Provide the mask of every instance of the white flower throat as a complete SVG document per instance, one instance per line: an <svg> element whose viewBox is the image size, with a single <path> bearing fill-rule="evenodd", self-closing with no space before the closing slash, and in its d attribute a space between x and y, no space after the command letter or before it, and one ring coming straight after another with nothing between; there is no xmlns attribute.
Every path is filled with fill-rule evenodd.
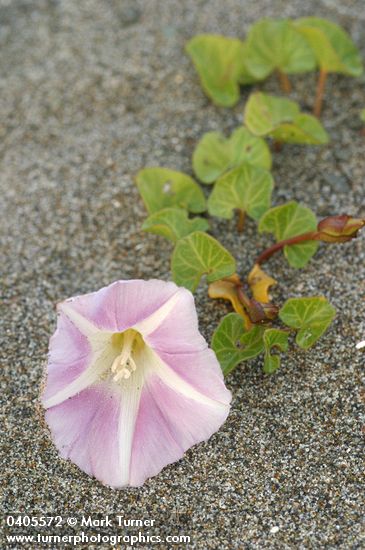
<svg viewBox="0 0 365 550"><path fill-rule="evenodd" d="M129 379L132 373L138 368L134 357L137 350L143 342L139 333L132 329L129 329L123 333L113 335L113 344L119 348L122 347L122 351L114 360L111 366L111 371L113 375L113 379L116 383L123 379Z"/></svg>

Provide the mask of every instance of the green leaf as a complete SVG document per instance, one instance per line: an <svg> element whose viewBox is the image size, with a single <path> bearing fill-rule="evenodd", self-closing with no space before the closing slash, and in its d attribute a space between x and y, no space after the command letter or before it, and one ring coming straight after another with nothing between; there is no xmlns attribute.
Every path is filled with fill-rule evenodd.
<svg viewBox="0 0 365 550"><path fill-rule="evenodd" d="M206 203L204 195L198 184L190 177L186 174L165 168L155 167L143 169L137 173L136 180L137 185L147 210L150 214L168 207L177 207L189 210L194 213L199 213L206 210Z"/></svg>
<svg viewBox="0 0 365 550"><path fill-rule="evenodd" d="M280 319L288 326L297 330L296 342L301 348L306 349L312 346L328 328L335 316L336 312L335 308L323 297L315 297L311 298L296 298L288 299L279 312Z"/></svg>
<svg viewBox="0 0 365 550"><path fill-rule="evenodd" d="M350 37L344 30L334 23L330 21L314 17L296 19L295 25L298 30L306 39L310 45L316 58L317 62L321 69L327 72L343 73L352 76L360 76L363 71L363 66L360 54Z"/></svg>
<svg viewBox="0 0 365 550"><path fill-rule="evenodd" d="M265 349L264 368L263 366L264 373L271 374L277 370L280 366L280 355L272 355L270 352L273 347L281 351L287 351L288 347L288 332L281 330L272 328L265 330L263 337L263 341Z"/></svg>
<svg viewBox="0 0 365 550"><path fill-rule="evenodd" d="M247 69L256 79L264 79L276 69L288 74L295 73L300 73L310 71L315 68L315 58L307 42L295 28L289 20L281 20L263 19L254 24L251 28L246 42L247 44L245 63Z"/></svg>
<svg viewBox="0 0 365 550"><path fill-rule="evenodd" d="M239 81L244 82L249 76L244 66L244 45L240 40L219 35L214 35L204 34L193 37L186 45L186 51L191 58L200 77L201 84L207 96L217 105L226 107L230 107L234 105L238 102L240 94Z"/></svg>
<svg viewBox="0 0 365 550"><path fill-rule="evenodd" d="M259 232L266 232L273 233L277 242L308 232L315 231L317 227L317 223L315 215L310 209L299 204L295 201L291 201L281 206L275 207L269 210L264 214L259 223ZM284 254L291 266L297 268L304 267L310 259L315 253L318 247L318 242L314 241L309 241L299 244L284 246Z"/></svg>
<svg viewBox="0 0 365 550"><path fill-rule="evenodd" d="M196 289L203 275L206 275L208 283L212 282L231 275L236 271L236 263L233 257L217 240L203 232L198 231L178 241L174 250L171 263L173 279L178 285L183 286L192 291Z"/></svg>
<svg viewBox="0 0 365 550"><path fill-rule="evenodd" d="M264 327L256 325L249 331L245 331L243 320L241 316L235 313L231 313L223 318L213 335L212 342L212 348L216 354L221 366L224 375L230 373L239 363L255 357L261 353L264 347L262 338Z"/></svg>
<svg viewBox="0 0 365 550"><path fill-rule="evenodd" d="M365 109L362 109L360 113L360 118L364 123L365 121Z"/></svg>
<svg viewBox="0 0 365 550"><path fill-rule="evenodd" d="M196 231L205 231L209 229L209 222L203 218L197 217L189 220L188 214L185 210L174 208L167 208L151 214L143 223L142 230L160 235L175 243L178 240Z"/></svg>
<svg viewBox="0 0 365 550"><path fill-rule="evenodd" d="M316 117L308 114L301 113L294 118L292 123L283 123L269 134L275 140L280 142L313 145L327 144L329 141L328 135L319 121Z"/></svg>
<svg viewBox="0 0 365 550"><path fill-rule="evenodd" d="M240 209L257 221L270 206L271 202L271 195L273 187L273 180L271 174L267 170L248 164L242 164L242 165L226 173L217 180L208 201L208 210L211 215L227 219L232 219L234 209Z"/></svg>
<svg viewBox="0 0 365 550"><path fill-rule="evenodd" d="M193 154L193 168L196 175L201 181L208 184L213 182L220 176L227 171L243 163L249 163L269 170L272 164L271 155L269 148L264 140L252 135L245 127L240 127L234 131L227 140L220 132L209 132L204 135L197 145Z"/></svg>
<svg viewBox="0 0 365 550"><path fill-rule="evenodd" d="M280 98L259 92L251 93L245 106L244 115L244 121L249 130L255 135L267 135L282 124L291 122L300 112L299 105L295 102L285 98Z"/></svg>
<svg viewBox="0 0 365 550"><path fill-rule="evenodd" d="M250 95L245 107L244 116L245 124L252 133L257 136L270 136L278 141L290 143L309 144L326 144L329 140L327 133L317 118L311 115L305 114L300 112L298 104L288 99L268 95L261 92L257 92Z"/></svg>
<svg viewBox="0 0 365 550"><path fill-rule="evenodd" d="M263 79L257 78L252 75L248 69L245 62L249 54L249 50L248 46L247 41L242 41L242 47L241 52L242 58L241 56L242 63L238 77L238 81L240 85L245 86L251 85L256 83Z"/></svg>

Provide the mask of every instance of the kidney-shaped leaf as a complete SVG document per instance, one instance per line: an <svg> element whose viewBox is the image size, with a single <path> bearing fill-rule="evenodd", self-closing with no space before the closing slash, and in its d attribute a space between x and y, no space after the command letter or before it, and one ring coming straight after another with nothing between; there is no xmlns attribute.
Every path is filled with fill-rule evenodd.
<svg viewBox="0 0 365 550"><path fill-rule="evenodd" d="M231 275L236 271L236 264L233 257L217 240L203 232L198 231L178 241L173 252L171 263L173 279L178 285L183 286L192 291L196 289L202 277L206 275L207 281L212 282Z"/></svg>
<svg viewBox="0 0 365 550"><path fill-rule="evenodd" d="M205 211L206 207L206 203L204 195L198 184L190 177L183 173L165 168L156 167L146 168L138 172L136 179L137 185L147 210L150 214L168 207L177 207L189 210L194 213L199 213Z"/></svg>
<svg viewBox="0 0 365 550"><path fill-rule="evenodd" d="M259 92L255 92L250 95L245 107L244 114L244 122L248 128L254 135L261 136L267 135L283 123L289 123L301 112L297 103L288 99L277 97Z"/></svg>
<svg viewBox="0 0 365 550"><path fill-rule="evenodd" d="M191 58L199 75L203 89L209 98L217 105L227 107L233 106L239 100L239 80L243 81L245 72L244 61L244 54L245 46L240 40L219 35L214 35L204 34L193 37L186 45L186 51Z"/></svg>
<svg viewBox="0 0 365 550"><path fill-rule="evenodd" d="M296 19L295 25L300 33L304 36L310 45L321 69L327 72L334 72L346 74L352 76L360 76L363 71L363 66L360 54L350 37L343 29L333 22L319 18L312 17Z"/></svg>
<svg viewBox="0 0 365 550"><path fill-rule="evenodd" d="M242 164L242 165L229 171L218 179L208 200L208 210L211 215L227 219L232 219L234 209L239 209L247 213L253 219L258 220L266 210L270 207L271 201L271 195L273 187L273 180L270 172L262 168L248 164Z"/></svg>
<svg viewBox="0 0 365 550"><path fill-rule="evenodd" d="M173 242L174 242L196 231L205 231L209 229L209 222L203 218L198 217L191 219L189 219L187 211L177 208L167 208L151 214L143 223L142 228L145 231L157 234L162 236Z"/></svg>
<svg viewBox="0 0 365 550"><path fill-rule="evenodd" d="M232 371L239 363L255 357L261 353L264 349L263 338L264 327L256 325L250 331L245 330L242 317L234 312L224 317L215 331L212 340L212 348L216 354L221 366L223 373L226 375Z"/></svg>
<svg viewBox="0 0 365 550"><path fill-rule="evenodd" d="M292 123L282 123L274 130L269 134L273 139L280 142L299 144L318 145L326 144L330 141L327 133L318 119L314 116L307 114L301 113L294 117Z"/></svg>
<svg viewBox="0 0 365 550"><path fill-rule="evenodd" d="M300 112L298 104L285 98L277 97L265 94L261 92L256 92L251 94L246 104L244 114L244 120L247 127L254 135L261 136L270 136L278 141L290 143L319 144L323 144L328 143L329 139L327 134L323 127L317 118L311 115L305 114Z"/></svg>
<svg viewBox="0 0 365 550"><path fill-rule="evenodd" d="M246 51L245 66L252 75L258 79L264 79L276 69L288 74L295 73L300 73L313 70L315 67L315 58L307 42L295 28L289 20L281 20L263 19L254 24L251 28L246 43Z"/></svg>
<svg viewBox="0 0 365 550"><path fill-rule="evenodd" d="M242 64L239 75L238 80L239 84L243 86L251 85L256 83L263 80L254 76L249 70L246 64L247 59L249 54L249 50L248 46L247 41L242 41Z"/></svg>
<svg viewBox="0 0 365 550"><path fill-rule="evenodd" d="M273 348L282 351L287 351L288 345L288 332L281 330L272 328L265 330L263 337L263 341L265 349L264 368L263 366L264 373L271 374L277 370L280 366L280 355L273 355L270 353Z"/></svg>
<svg viewBox="0 0 365 550"><path fill-rule="evenodd" d="M264 214L259 223L259 232L266 232L273 233L277 241L285 240L295 236L316 230L317 226L316 218L313 212L308 208L299 204L295 200L281 206L275 207L269 210ZM300 244L288 245L284 247L284 254L291 266L297 268L304 267L317 250L318 246L318 242L314 241L307 241Z"/></svg>
<svg viewBox="0 0 365 550"><path fill-rule="evenodd" d="M246 128L242 127L235 130L227 140L220 132L209 132L204 135L197 145L193 154L193 168L196 175L201 181L208 184L213 182L220 176L228 170L233 168L243 163L249 163L269 170L271 167L271 154L269 148L263 139L252 135Z"/></svg>
<svg viewBox="0 0 365 550"><path fill-rule="evenodd" d="M336 312L335 308L323 297L313 297L311 298L296 298L288 299L280 310L279 315L280 319L288 326L297 330L296 341L301 348L306 349L312 346L328 328L335 316Z"/></svg>

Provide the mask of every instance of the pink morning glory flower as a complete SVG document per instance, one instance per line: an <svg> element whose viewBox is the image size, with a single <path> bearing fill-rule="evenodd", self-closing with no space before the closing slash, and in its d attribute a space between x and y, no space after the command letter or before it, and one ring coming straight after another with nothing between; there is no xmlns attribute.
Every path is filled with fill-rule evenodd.
<svg viewBox="0 0 365 550"><path fill-rule="evenodd" d="M131 280L116 282L98 291L67 300L60 304L57 328L51 339L46 386L43 398L47 421L54 441L62 457L69 459L88 474L113 487L141 486L148 477L156 475L165 466L181 458L186 450L195 444L209 438L224 422L229 412L230 392L226 389L217 359L198 330L197 318L192 293L170 282Z"/></svg>

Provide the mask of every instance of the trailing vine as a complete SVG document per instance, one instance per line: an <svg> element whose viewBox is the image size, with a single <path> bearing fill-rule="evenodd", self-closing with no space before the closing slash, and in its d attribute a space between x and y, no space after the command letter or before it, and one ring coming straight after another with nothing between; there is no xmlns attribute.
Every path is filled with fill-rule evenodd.
<svg viewBox="0 0 365 550"><path fill-rule="evenodd" d="M320 242L328 244L346 242L354 238L365 224L365 219L338 213L318 221L314 212L307 206L293 201L277 206L272 205L273 178L271 149L275 152L286 143L323 146L329 142L329 136L318 118L321 112L328 74L335 72L358 77L363 71L360 55L348 34L332 22L311 17L293 21L264 19L252 26L245 41L216 35L199 35L189 40L186 49L198 72L204 91L215 104L229 108L239 100L240 86L260 84L273 73L277 74L284 93L291 93L290 75L319 69L319 75L313 114L302 112L299 105L286 97L275 97L260 91L252 92L245 105L242 124L227 137L218 132L207 132L197 143L191 160L195 176L202 184L213 187L207 201L199 183L189 175L164 167L143 168L136 176L136 182L148 213L142 229L166 237L174 245L171 262L172 277L177 284L194 292L204 276L209 285L208 293L211 298L228 300L235 311L223 317L213 336L212 346L226 375L242 362L262 354L264 373L274 373L280 365L280 353L288 349L290 333L295 333L295 342L302 350L312 347L329 327L336 313L332 305L322 296L290 298L282 306L272 303L269 291L278 282L261 268L274 254L281 253L291 267L297 269L305 267L317 251ZM276 241L266 250L258 252L256 261L246 278L237 273L235 258L221 243L209 234L209 215L228 220L237 217L237 231L243 232L246 215L257 222L258 232L271 234Z"/></svg>

